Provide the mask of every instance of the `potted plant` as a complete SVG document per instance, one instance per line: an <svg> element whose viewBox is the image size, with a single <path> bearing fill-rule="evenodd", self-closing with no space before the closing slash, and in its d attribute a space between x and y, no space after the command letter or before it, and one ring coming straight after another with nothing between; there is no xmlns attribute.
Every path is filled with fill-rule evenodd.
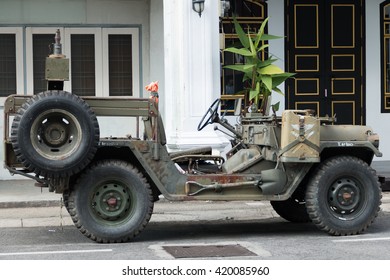
<svg viewBox="0 0 390 280"><path fill-rule="evenodd" d="M269 106L269 100L273 91L283 94L278 87L281 84L288 78L294 75L293 73L284 72L281 68L273 64L277 60L270 56L266 59L264 59L262 53L266 51L269 46L265 41L282 38L282 37L272 35L264 33L268 18L264 20L257 34L245 33L240 25L234 17L233 19L236 32L241 46L237 47L230 47L225 49L225 51L240 55L244 57L244 64L228 65L223 67L226 68L242 72L244 73L243 82L249 82L250 87L244 90L248 93L248 98L251 102L251 112L259 112L264 115L266 113ZM273 112L276 112L279 107L279 103L272 105Z"/></svg>

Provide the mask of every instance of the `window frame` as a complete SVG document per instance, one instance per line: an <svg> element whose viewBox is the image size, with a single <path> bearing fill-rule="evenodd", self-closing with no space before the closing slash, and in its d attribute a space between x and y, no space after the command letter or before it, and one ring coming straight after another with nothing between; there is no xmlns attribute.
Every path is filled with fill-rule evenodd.
<svg viewBox="0 0 390 280"><path fill-rule="evenodd" d="M219 33L220 37L220 53L221 73L220 82L221 86L220 90L221 104L221 110L226 112L227 115L233 115L234 113L237 99L243 99L242 105L244 108L249 106L250 102L246 93L239 93L240 90L244 90L245 86L242 80L243 74L242 72L223 68L223 66L232 64L225 61L230 58L233 62L233 64L243 64L241 63L236 63L236 59L240 59L243 57L222 51L227 47L233 46L234 41L238 42L239 38L234 29L233 14L238 12L234 10L236 6L236 2L245 2L242 1L234 0L234 6L231 2L230 12L222 17L220 19L220 29ZM246 0L244 1L250 3L257 7L259 14L255 16L239 15L236 18L239 24L244 28L249 26L253 32L257 32L263 22L268 16L268 4L265 2ZM232 81L233 93L227 93L226 90L230 80ZM268 56L264 51L261 56L266 57ZM268 26L266 26L266 33L268 29ZM228 79L231 75L231 80Z"/></svg>
<svg viewBox="0 0 390 280"><path fill-rule="evenodd" d="M101 32L101 28L92 28L80 27L76 28L65 28L64 34L65 40L63 44L66 51L65 55L66 54L69 59L69 83L64 83L68 85L68 91L72 92L72 66L71 39L71 35L78 34L83 34L94 35L95 43L95 97L104 97L103 90L103 77L102 60L97 58L103 57L101 40L102 40Z"/></svg>
<svg viewBox="0 0 390 280"><path fill-rule="evenodd" d="M26 70L26 83L25 87L28 95L32 95L34 92L34 72L33 65L34 67L33 59L34 55L33 50L33 35L38 34L36 35L43 34L53 34L53 44L54 42L54 38L56 30L58 29L60 30L61 38L64 32L64 27L26 27L26 39L25 37L26 43L25 49L26 55L26 66L25 64ZM70 88L69 83L64 83L64 90L68 92ZM63 47L61 51L65 54L66 52ZM61 42L64 46L64 40L62 37Z"/></svg>
<svg viewBox="0 0 390 280"><path fill-rule="evenodd" d="M139 29L134 27L128 27L126 28L102 28L103 56L103 78L102 76L103 86L102 84L103 91L107 94L104 96L109 96L109 39L109 35L132 35L132 72L133 76L132 87L132 97L140 97L140 59L139 36Z"/></svg>
<svg viewBox="0 0 390 280"><path fill-rule="evenodd" d="M108 48L108 36L112 34L131 35L132 37L132 97L140 97L141 93L140 86L141 73L140 29L139 27L90 27L86 26L74 27L69 27L65 26L59 27L53 26L51 27L26 27L26 47L26 61L25 65L26 69L26 84L25 86L27 94L32 94L34 89L33 60L33 34L53 34L53 44L54 42L54 35L56 30L60 29L61 36L62 52L70 60L69 74L70 81L64 82L64 90L72 93L71 74L71 34L95 34L95 86L96 90L95 97L110 97L109 92L109 71Z"/></svg>
<svg viewBox="0 0 390 280"><path fill-rule="evenodd" d="M23 45L23 28L21 27L0 27L0 34L14 34L15 36L15 43L16 49L15 47L16 63L16 90L15 94L25 94L24 79L24 69L23 64L24 66ZM2 103L5 101L6 97L0 97L0 102Z"/></svg>
<svg viewBox="0 0 390 280"><path fill-rule="evenodd" d="M390 113L390 104L388 106L386 100L390 103L390 86L387 90L386 79L390 79L390 73L386 76L386 60L390 60L390 58L386 58L386 40L389 40L389 43L387 47L389 50L389 56L390 54L390 33L385 35L386 27L385 29L386 24L390 25L390 17L386 18L385 15L385 11L386 7L390 7L390 0L386 0L380 4L380 36L381 62L381 99L381 113Z"/></svg>

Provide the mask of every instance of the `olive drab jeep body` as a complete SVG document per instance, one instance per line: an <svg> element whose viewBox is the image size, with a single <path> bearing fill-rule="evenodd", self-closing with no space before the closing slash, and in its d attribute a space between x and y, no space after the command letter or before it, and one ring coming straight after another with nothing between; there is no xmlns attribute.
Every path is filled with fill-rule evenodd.
<svg viewBox="0 0 390 280"><path fill-rule="evenodd" d="M268 200L279 215L292 222L313 222L320 229L332 235L345 235L358 234L366 230L375 219L380 209L381 199L381 190L376 172L370 166L374 156L380 157L378 137L369 126L335 125L333 117L319 117L309 110L285 110L281 116L239 112L241 120L234 126L218 114L220 98L214 102L199 123L198 131L214 122L232 134L231 149L224 155L214 155L211 147L201 147L184 151L168 152L164 128L158 107L158 96L156 92L148 98L117 98L79 97L71 93L63 91L62 82L66 80L67 64L62 56L48 57L47 67L61 66L49 71L48 91L32 96L11 95L7 98L4 105L4 133L5 167L12 173L29 177L53 191L63 194L64 203L77 228L86 236L97 242L126 242L138 235L147 224L153 212L153 205L161 195L170 201L211 200L231 201L236 200ZM98 116L123 116L135 118L140 125L144 123L142 131L128 131L129 137L100 137Z"/></svg>

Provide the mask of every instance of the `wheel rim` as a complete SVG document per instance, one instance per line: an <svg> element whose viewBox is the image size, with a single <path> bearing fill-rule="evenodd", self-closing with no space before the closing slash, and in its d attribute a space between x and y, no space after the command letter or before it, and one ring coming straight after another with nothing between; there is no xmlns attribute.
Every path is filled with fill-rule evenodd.
<svg viewBox="0 0 390 280"><path fill-rule="evenodd" d="M329 208L334 216L339 219L346 220L351 220L355 218L359 215L364 203L364 191L361 185L357 180L350 178L342 178L337 180L333 183L329 189L328 196L328 202Z"/></svg>
<svg viewBox="0 0 390 280"><path fill-rule="evenodd" d="M30 136L31 142L35 150L42 156L51 160L62 160L67 158L73 154L77 150L80 145L83 133L79 122L75 116L67 111L59 109L53 109L44 112L34 120L30 132Z"/></svg>
<svg viewBox="0 0 390 280"><path fill-rule="evenodd" d="M129 188L124 184L117 182L107 182L109 183L104 183L97 187L95 191L92 196L92 213L96 218L109 224L113 222L120 222L127 219L132 216L133 212L136 207L136 200L132 199L132 194Z"/></svg>

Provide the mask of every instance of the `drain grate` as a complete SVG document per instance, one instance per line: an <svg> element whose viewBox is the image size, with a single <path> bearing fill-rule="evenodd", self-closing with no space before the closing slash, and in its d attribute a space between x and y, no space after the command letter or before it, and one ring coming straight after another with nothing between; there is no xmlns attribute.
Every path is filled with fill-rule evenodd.
<svg viewBox="0 0 390 280"><path fill-rule="evenodd" d="M163 246L163 249L176 258L195 258L216 257L223 257L246 256L258 256L255 253L245 248L240 245L186 245L182 246Z"/></svg>

